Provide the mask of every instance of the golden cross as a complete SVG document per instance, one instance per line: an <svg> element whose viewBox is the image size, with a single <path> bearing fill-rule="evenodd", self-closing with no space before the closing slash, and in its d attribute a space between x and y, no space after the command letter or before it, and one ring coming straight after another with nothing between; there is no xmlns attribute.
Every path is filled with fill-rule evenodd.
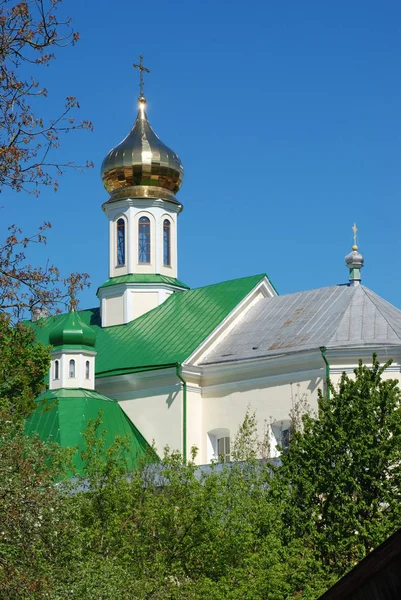
<svg viewBox="0 0 401 600"><path fill-rule="evenodd" d="M356 225L355 221L354 224L352 228L354 234L353 239L354 237L354 244L353 248L357 249L357 232L358 230L356 226Z"/></svg>
<svg viewBox="0 0 401 600"><path fill-rule="evenodd" d="M144 89L143 72L150 73L149 69L143 66L143 55L139 55L140 60L139 64L137 64L133 63L133 67L138 69L140 73L140 85L139 83L140 91L140 98L144 98L144 94L143 87Z"/></svg>

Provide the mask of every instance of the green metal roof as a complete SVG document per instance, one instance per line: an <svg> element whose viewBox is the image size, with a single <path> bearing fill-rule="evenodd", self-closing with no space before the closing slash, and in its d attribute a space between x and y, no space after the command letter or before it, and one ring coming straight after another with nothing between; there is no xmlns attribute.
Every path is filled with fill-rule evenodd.
<svg viewBox="0 0 401 600"><path fill-rule="evenodd" d="M93 327L96 334L95 350L98 352L96 360L96 377L104 377L137 371L160 365L184 362L196 349L266 275L262 274L223 282L171 295L163 304L127 324L101 328L100 323L99 309L84 310L79 313L82 320ZM49 332L59 317L51 317L33 323L38 340L48 344Z"/></svg>
<svg viewBox="0 0 401 600"><path fill-rule="evenodd" d="M78 346L91 349L95 346L96 335L93 329L82 321L79 316L75 311L71 311L58 320L49 335L49 341L54 347L65 346Z"/></svg>
<svg viewBox="0 0 401 600"><path fill-rule="evenodd" d="M126 283L135 283L166 284L171 285L185 289L190 289L187 285L174 278L159 274L130 274L126 275L123 275L111 278L103 284L97 289L99 289L115 285Z"/></svg>
<svg viewBox="0 0 401 600"><path fill-rule="evenodd" d="M104 438L104 454L118 435L126 437L129 443L129 455L127 456L128 470L132 471L146 454L156 460L156 455L145 439L130 421L117 402L94 391L79 389L61 389L45 392L36 400L37 406L26 422L25 431L28 435L37 434L42 441L51 441L59 443L63 447L77 447L78 451L74 456L73 462L79 474L83 472L83 463L80 455L85 446L85 441L83 435L89 420L96 419L101 409L103 422L98 433L105 431Z"/></svg>

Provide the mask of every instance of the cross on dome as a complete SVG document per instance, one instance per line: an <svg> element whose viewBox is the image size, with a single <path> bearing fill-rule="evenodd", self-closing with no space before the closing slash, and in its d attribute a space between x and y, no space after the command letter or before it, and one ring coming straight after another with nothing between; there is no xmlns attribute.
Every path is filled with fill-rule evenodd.
<svg viewBox="0 0 401 600"><path fill-rule="evenodd" d="M150 73L150 69L143 65L143 55L139 55L139 64L133 63L134 68L138 69L140 74L140 92L137 118L133 127L128 135L108 153L102 164L101 173L104 185L111 196L107 202L114 202L123 198L129 198L156 199L169 201L179 206L181 211L182 206L176 199L174 195L180 189L184 172L181 161L175 152L164 144L152 129L146 115L146 100L144 96L143 81L143 72Z"/></svg>
<svg viewBox="0 0 401 600"><path fill-rule="evenodd" d="M352 228L354 234L353 238L354 240L354 244L352 248L352 250L358 250L357 241L357 231L358 231L355 221L354 224Z"/></svg>
<svg viewBox="0 0 401 600"><path fill-rule="evenodd" d="M149 73L150 73L150 69L144 67L143 62L143 55L139 55L139 60L140 58L139 64L133 63L133 67L138 69L140 74L140 81L139 85L140 89L140 94L139 99L140 101L145 100L144 93L144 85L143 74L144 72Z"/></svg>

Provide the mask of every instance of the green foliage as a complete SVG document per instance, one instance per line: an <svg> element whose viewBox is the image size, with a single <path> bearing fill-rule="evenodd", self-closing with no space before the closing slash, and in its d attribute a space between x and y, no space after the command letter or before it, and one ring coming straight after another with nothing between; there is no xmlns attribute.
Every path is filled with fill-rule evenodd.
<svg viewBox="0 0 401 600"><path fill-rule="evenodd" d="M257 423L256 414L255 412L251 413L248 407L243 423L241 424L235 437L232 452L232 459L235 461L247 461L256 459L258 455L258 446Z"/></svg>
<svg viewBox="0 0 401 600"><path fill-rule="evenodd" d="M32 330L20 323L15 326L11 325L9 316L0 313L0 410L5 410L15 418L28 415L34 407L34 401L44 387L44 378L48 371L50 362L49 348L41 344L37 344Z"/></svg>
<svg viewBox="0 0 401 600"><path fill-rule="evenodd" d="M65 556L65 547L62 541L67 532L71 534L71 524L66 520L63 508L65 500L65 496L56 484L69 468L70 453L63 451L56 445L45 445L36 438L29 438L23 434L22 424L10 419L8 414L3 412L0 416L0 579L1 597L6 599L46 598L53 585L52 581Z"/></svg>
<svg viewBox="0 0 401 600"><path fill-rule="evenodd" d="M331 386L330 398L320 394L318 416L305 412L278 467L256 458L260 449L255 415L248 411L235 439L232 455L239 459L232 464L217 463L202 471L192 461L184 462L180 454L167 449L160 464L145 458L135 472L126 476L127 447L124 438L118 438L105 453L101 423L101 414L85 432L84 475L63 485L57 482L68 467L66 455L58 448L24 436L18 421L4 419L0 423L0 517L2 524L0 539L0 584L4 598L100 599L202 600L206 598L236 600L288 600L292 598L316 600L329 586L397 527L400 521L400 391L396 382L382 376L387 365L380 366L374 356L372 369L360 364L353 379L344 375L337 390Z"/></svg>
<svg viewBox="0 0 401 600"><path fill-rule="evenodd" d="M95 471L90 465L91 488L69 496L67 503L71 518L79 528L67 576L59 585L58 592L62 598L68 589L75 598L133 598L182 599L220 598L257 600L265 598L282 599L309 580L316 569L311 557L301 573L294 574L303 551L298 545L288 548L282 544L281 524L274 506L266 501L267 488L271 475L269 464L252 461L232 465L216 464L202 474L192 462L184 463L180 454L167 451L162 462L156 465L145 464L128 479L121 472L117 458L120 451L118 443L103 465L98 464ZM93 445L90 456L101 441L91 435L88 439ZM88 483L85 477L78 486L82 488Z"/></svg>
<svg viewBox="0 0 401 600"><path fill-rule="evenodd" d="M119 438L105 454L103 437L98 433L101 420L97 420L90 425L86 434L86 449L81 456L87 461L85 475L75 482L75 491L65 497L64 510L75 534L62 542L71 546L68 551L68 566L54 580L53 597L95 598L110 599L116 598L197 599L209 598L218 599L280 600L302 592L304 598L315 598L327 586L327 574L300 539L289 545L284 544L283 526L277 506L268 500L272 471L270 464L252 459L230 465L219 463L202 472L191 462L184 462L180 454L167 449L161 463L149 464L145 459L139 469L127 478L124 468L124 440ZM238 436L239 446L235 452L252 449L256 420L248 414Z"/></svg>
<svg viewBox="0 0 401 600"><path fill-rule="evenodd" d="M283 517L288 529L288 539L294 537L308 539L318 559L335 573L341 574L379 544L400 525L401 519L401 411L400 404L401 392L396 381L382 376L391 361L380 366L377 357L373 355L373 366L369 368L360 362L353 379L344 373L337 390L330 383L330 396L319 393L318 418L305 413L301 428L293 434L289 452L283 456L283 465L278 473L273 490L283 498Z"/></svg>

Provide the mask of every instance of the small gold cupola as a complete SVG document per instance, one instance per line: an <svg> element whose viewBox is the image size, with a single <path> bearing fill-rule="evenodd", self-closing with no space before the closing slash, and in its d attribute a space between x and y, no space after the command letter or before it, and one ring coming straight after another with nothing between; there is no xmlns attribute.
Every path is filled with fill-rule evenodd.
<svg viewBox="0 0 401 600"><path fill-rule="evenodd" d="M140 65L133 65L140 70L140 94L138 102L138 114L134 125L127 137L108 153L101 166L101 174L104 186L110 196L109 203L125 198L146 198L167 200L179 204L175 197L182 184L184 172L182 163L177 154L162 142L155 133L149 123L146 113L146 101L143 91L143 71L150 72L142 65L142 56L140 56Z"/></svg>

